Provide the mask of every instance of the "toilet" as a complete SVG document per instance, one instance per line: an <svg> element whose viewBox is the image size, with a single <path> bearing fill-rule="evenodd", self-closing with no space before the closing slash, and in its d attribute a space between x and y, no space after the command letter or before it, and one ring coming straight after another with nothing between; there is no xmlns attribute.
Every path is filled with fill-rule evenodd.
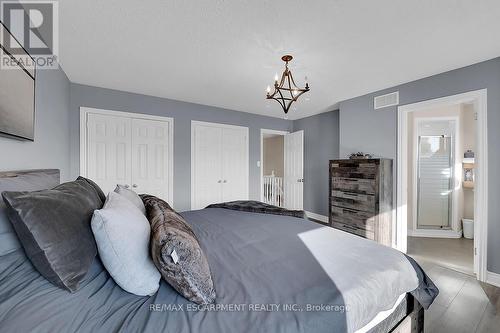
<svg viewBox="0 0 500 333"><path fill-rule="evenodd" d="M472 219L464 219L466 218L462 219L463 229L463 236L468 239L473 239L474 237L474 220Z"/></svg>

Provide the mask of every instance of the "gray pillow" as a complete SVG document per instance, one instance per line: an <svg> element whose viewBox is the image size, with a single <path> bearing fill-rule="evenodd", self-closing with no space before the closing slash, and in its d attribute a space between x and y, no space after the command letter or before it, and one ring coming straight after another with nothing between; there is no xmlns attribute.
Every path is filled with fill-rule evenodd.
<svg viewBox="0 0 500 333"><path fill-rule="evenodd" d="M115 192L123 196L131 202L145 215L146 213L144 204L138 194L134 191L129 189L122 185L117 185L114 191Z"/></svg>
<svg viewBox="0 0 500 333"><path fill-rule="evenodd" d="M76 179L79 180L84 180L90 184L96 191L96 192L103 203L106 201L106 196L102 190L95 182L90 179L80 176Z"/></svg>
<svg viewBox="0 0 500 333"><path fill-rule="evenodd" d="M207 258L202 250L194 233L191 228L178 213L173 210L166 202L153 196L141 195L145 205L148 219L151 225L151 252L153 261L164 279L168 283L182 295L189 300L198 304L209 304L215 301L216 295Z"/></svg>
<svg viewBox="0 0 500 333"><path fill-rule="evenodd" d="M72 292L76 291L87 273L95 257L97 250L90 226L91 218L94 210L101 208L103 204L96 191L85 179L80 179L62 184L52 189L32 192L3 192L2 195L7 207L7 213L12 224L28 257L40 274L52 283Z"/></svg>
<svg viewBox="0 0 500 333"><path fill-rule="evenodd" d="M91 225L97 245L99 254L105 268L120 287L128 292L141 296L153 295L158 289L161 277L149 254L150 226L145 216L128 200L118 193L110 192L103 208L94 212Z"/></svg>
<svg viewBox="0 0 500 333"><path fill-rule="evenodd" d="M45 170L33 170L9 172L0 172L0 194L5 191L33 191L53 188L59 184L59 170L55 169ZM0 257L16 250L22 248L17 236L7 215L6 207L4 202L0 199Z"/></svg>

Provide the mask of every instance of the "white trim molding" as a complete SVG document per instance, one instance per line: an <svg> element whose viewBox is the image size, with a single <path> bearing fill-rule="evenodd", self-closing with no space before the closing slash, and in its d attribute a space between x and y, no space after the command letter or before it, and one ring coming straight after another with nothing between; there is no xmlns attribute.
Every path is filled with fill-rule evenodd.
<svg viewBox="0 0 500 333"><path fill-rule="evenodd" d="M487 274L486 281L487 283L493 285L497 287L500 287L500 274L488 271L487 270Z"/></svg>
<svg viewBox="0 0 500 333"><path fill-rule="evenodd" d="M397 146L397 198L396 213L397 217L396 226L396 247L403 252L407 253L407 238L408 234L407 207L408 198L407 187L409 179L406 161L408 161L408 114L418 110L455 105L465 103L472 103L477 116L476 129L476 153L475 160L476 164L475 181L474 212L475 221L474 240L475 255L474 260L474 270L479 281L486 281L488 277L487 266L488 200L488 168L487 113L487 88L455 95L399 106L397 114L398 123Z"/></svg>
<svg viewBox="0 0 500 333"><path fill-rule="evenodd" d="M305 211L307 217L312 219L317 220L324 223L329 223L329 220L327 216L310 212L309 211Z"/></svg>

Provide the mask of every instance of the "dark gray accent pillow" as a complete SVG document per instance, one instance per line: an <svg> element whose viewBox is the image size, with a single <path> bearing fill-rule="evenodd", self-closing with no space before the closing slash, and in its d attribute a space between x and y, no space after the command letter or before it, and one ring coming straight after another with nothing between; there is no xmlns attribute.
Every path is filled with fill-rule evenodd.
<svg viewBox="0 0 500 333"><path fill-rule="evenodd" d="M59 185L60 174L58 169L45 169L43 170L33 170L4 172L0 172L0 194L5 191L31 191L49 189ZM3 201L0 198L0 256L1 256L22 248L17 236L7 215L7 209Z"/></svg>
<svg viewBox="0 0 500 333"><path fill-rule="evenodd" d="M79 180L84 180L90 184L96 191L96 192L103 203L103 205L106 201L106 196L102 190L95 182L90 179L80 176L76 179Z"/></svg>
<svg viewBox="0 0 500 333"><path fill-rule="evenodd" d="M194 233L191 228L180 215L176 212L164 201L156 197L148 195L140 195L146 207L146 214L151 226L151 252L153 261L163 278L167 282L182 295L187 299L198 304L209 304L215 301L216 295L207 258L202 250Z"/></svg>
<svg viewBox="0 0 500 333"><path fill-rule="evenodd" d="M7 207L7 213L11 222L28 257L40 274L52 283L72 292L76 291L87 273L93 261L97 251L95 241L91 230L90 223L94 210L102 208L103 203L93 186L86 179L79 179L72 182L62 184L52 189L32 192L3 192L2 195Z"/></svg>

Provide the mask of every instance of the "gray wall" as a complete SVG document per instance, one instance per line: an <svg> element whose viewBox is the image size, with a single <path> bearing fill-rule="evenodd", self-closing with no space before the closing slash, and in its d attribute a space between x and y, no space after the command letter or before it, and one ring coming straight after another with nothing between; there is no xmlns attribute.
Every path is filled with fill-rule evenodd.
<svg viewBox="0 0 500 333"><path fill-rule="evenodd" d="M35 141L21 141L0 136L0 171L41 168L57 168L61 170L61 180L68 180L70 175L69 166L69 108L70 82L61 68L56 70L38 70L36 74L35 101Z"/></svg>
<svg viewBox="0 0 500 333"><path fill-rule="evenodd" d="M273 137L264 138L262 147L263 151L262 153L263 161L262 160L263 175L266 176L271 175L273 171L276 177L284 177L284 135L278 135Z"/></svg>
<svg viewBox="0 0 500 333"><path fill-rule="evenodd" d="M205 121L244 126L249 127L249 164L250 186L250 198L260 200L260 169L256 166L260 158L260 129L291 130L292 126L292 121L285 120L241 112L224 110L219 108L119 91L76 84L71 84L70 110L71 114L69 124L71 135L70 139L71 149L70 160L71 176L76 177L79 173L79 110L80 106L172 117L174 121L174 205L177 210L190 210L191 182L190 178L191 120Z"/></svg>
<svg viewBox="0 0 500 333"><path fill-rule="evenodd" d="M307 211L322 215L328 216L328 192L329 188L328 180L329 176L328 165L330 159L338 158L339 154L339 110L328 112L294 121L293 126L293 131L304 130L304 209Z"/></svg>
<svg viewBox="0 0 500 333"><path fill-rule="evenodd" d="M369 152L381 156L396 159L397 146L397 107L391 107L380 110L373 110L373 97L382 94L399 90L401 105L457 94L480 89L488 88L488 150L489 188L488 255L488 270L500 273L500 214L500 206L497 202L500 197L500 150L498 146L500 138L500 57L488 61L437 75L341 102L340 107L340 157L346 157L349 153L358 151Z"/></svg>

